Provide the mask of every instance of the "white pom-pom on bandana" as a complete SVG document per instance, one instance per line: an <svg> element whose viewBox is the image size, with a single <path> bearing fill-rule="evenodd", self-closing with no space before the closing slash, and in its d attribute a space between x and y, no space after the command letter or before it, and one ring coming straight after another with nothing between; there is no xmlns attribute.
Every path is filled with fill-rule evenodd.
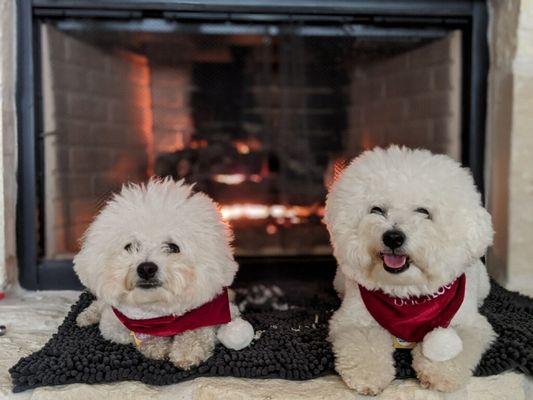
<svg viewBox="0 0 533 400"><path fill-rule="evenodd" d="M254 337L254 329L250 323L241 318L236 318L229 322L219 327L217 334L218 340L227 348L235 350L240 350L248 346L252 341Z"/></svg>
<svg viewBox="0 0 533 400"><path fill-rule="evenodd" d="M453 328L437 328L425 335L422 344L422 352L429 360L440 362L452 359L458 355L463 349L463 344L461 339Z"/></svg>

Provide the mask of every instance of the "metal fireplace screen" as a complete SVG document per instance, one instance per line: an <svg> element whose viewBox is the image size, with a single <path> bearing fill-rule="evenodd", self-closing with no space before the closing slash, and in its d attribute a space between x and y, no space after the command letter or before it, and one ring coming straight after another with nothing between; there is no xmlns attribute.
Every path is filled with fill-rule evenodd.
<svg viewBox="0 0 533 400"><path fill-rule="evenodd" d="M349 159L376 145L401 144L426 148L460 158L461 102L461 38L459 32L410 32L406 30L355 30L339 25L317 27L288 22L274 25L182 23L154 20L122 22L67 20L43 22L40 26L44 140L43 145L44 188L42 229L45 259L71 258L78 248L78 239L107 198L124 183L144 181L153 175L196 182L196 187L212 196L220 204L221 212L235 230L237 254L258 256L321 255L331 253L328 237L322 218L327 187Z"/></svg>

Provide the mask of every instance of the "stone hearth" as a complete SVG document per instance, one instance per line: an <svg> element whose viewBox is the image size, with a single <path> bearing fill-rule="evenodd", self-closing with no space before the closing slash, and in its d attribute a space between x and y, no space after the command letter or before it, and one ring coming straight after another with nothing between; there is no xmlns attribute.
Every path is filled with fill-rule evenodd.
<svg viewBox="0 0 533 400"><path fill-rule="evenodd" d="M153 399L210 400L236 399L249 400L298 400L302 399L317 400L350 400L368 398L356 395L346 387L338 376L329 376L309 381L257 380L234 378L201 378L179 384L161 387L151 386L136 382L94 385L78 384L40 388L16 394L11 394L11 382L7 370L21 358L41 348L55 331L80 293L73 291L20 292L10 293L7 298L0 303L1 317L0 323L7 325L7 335L0 337L0 400L7 399L20 400L24 399L39 400L96 399L121 400L125 398L140 399L149 398ZM396 381L379 396L374 399L433 400L525 400L533 397L533 380L517 373L508 373L497 376L482 378L473 378L467 387L456 393L446 394L422 389L415 380Z"/></svg>

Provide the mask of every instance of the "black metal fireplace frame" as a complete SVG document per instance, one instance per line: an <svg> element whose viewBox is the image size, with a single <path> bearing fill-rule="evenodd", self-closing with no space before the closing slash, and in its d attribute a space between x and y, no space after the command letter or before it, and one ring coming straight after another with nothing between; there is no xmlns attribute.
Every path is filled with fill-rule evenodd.
<svg viewBox="0 0 533 400"><path fill-rule="evenodd" d="M482 0L335 0L328 1L314 0L70 0L18 0L17 5L17 88L18 158L17 251L19 263L19 281L24 288L33 290L82 288L72 269L72 261L57 261L44 259L42 241L38 240L42 233L44 222L41 199L45 197L42 138L42 102L39 65L40 55L38 23L45 18L86 18L124 20L153 18L218 21L252 21L270 23L299 20L327 23L352 22L357 25L394 28L447 29L460 29L463 33L463 85L462 162L471 168L476 183L482 194L484 189L484 168L486 93L488 63L486 2ZM243 258L239 260L246 271L254 266L267 263L267 270L274 274L289 270L296 273L303 262L307 267L304 275L316 274L318 279L330 279L334 263L332 258L305 257L278 259ZM329 265L327 272L320 265Z"/></svg>

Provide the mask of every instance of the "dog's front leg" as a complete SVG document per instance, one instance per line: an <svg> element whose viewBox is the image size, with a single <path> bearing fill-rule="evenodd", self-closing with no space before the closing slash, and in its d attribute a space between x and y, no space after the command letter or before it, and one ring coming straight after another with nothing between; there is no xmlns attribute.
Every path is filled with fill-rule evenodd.
<svg viewBox="0 0 533 400"><path fill-rule="evenodd" d="M347 385L362 395L376 395L389 385L395 377L395 371L393 359L393 346L391 335L379 326L369 326L365 327L349 324L342 326L338 326L340 321L332 321L330 336L335 356L335 368Z"/></svg>
<svg viewBox="0 0 533 400"><path fill-rule="evenodd" d="M147 338L143 338L138 346L139 351L146 357L151 359L160 360L167 358L171 348L172 341L172 337L167 337L151 336Z"/></svg>
<svg viewBox="0 0 533 400"><path fill-rule="evenodd" d="M178 367L184 369L188 369L201 363L209 358L213 353L215 345L215 327L204 327L201 328L185 332L175 336L170 347L169 360Z"/></svg>
<svg viewBox="0 0 533 400"><path fill-rule="evenodd" d="M131 332L122 324L114 313L110 306L104 306L103 309L99 326L100 331L104 339L109 340L115 343L126 344L134 343L133 337L131 336Z"/></svg>
<svg viewBox="0 0 533 400"><path fill-rule="evenodd" d="M451 359L446 361L435 361L431 360L424 355L422 343L420 343L412 350L413 360L413 365L422 386L432 389L448 392L452 392L464 386L472 375L482 356L495 338L495 334L492 327L484 316L477 314L468 325L460 325L453 328L461 339L463 349L458 355Z"/></svg>
<svg viewBox="0 0 533 400"><path fill-rule="evenodd" d="M104 303L98 300L94 300L90 305L79 314L76 318L76 322L79 327L84 327L98 323L100 321L102 313L104 307Z"/></svg>

